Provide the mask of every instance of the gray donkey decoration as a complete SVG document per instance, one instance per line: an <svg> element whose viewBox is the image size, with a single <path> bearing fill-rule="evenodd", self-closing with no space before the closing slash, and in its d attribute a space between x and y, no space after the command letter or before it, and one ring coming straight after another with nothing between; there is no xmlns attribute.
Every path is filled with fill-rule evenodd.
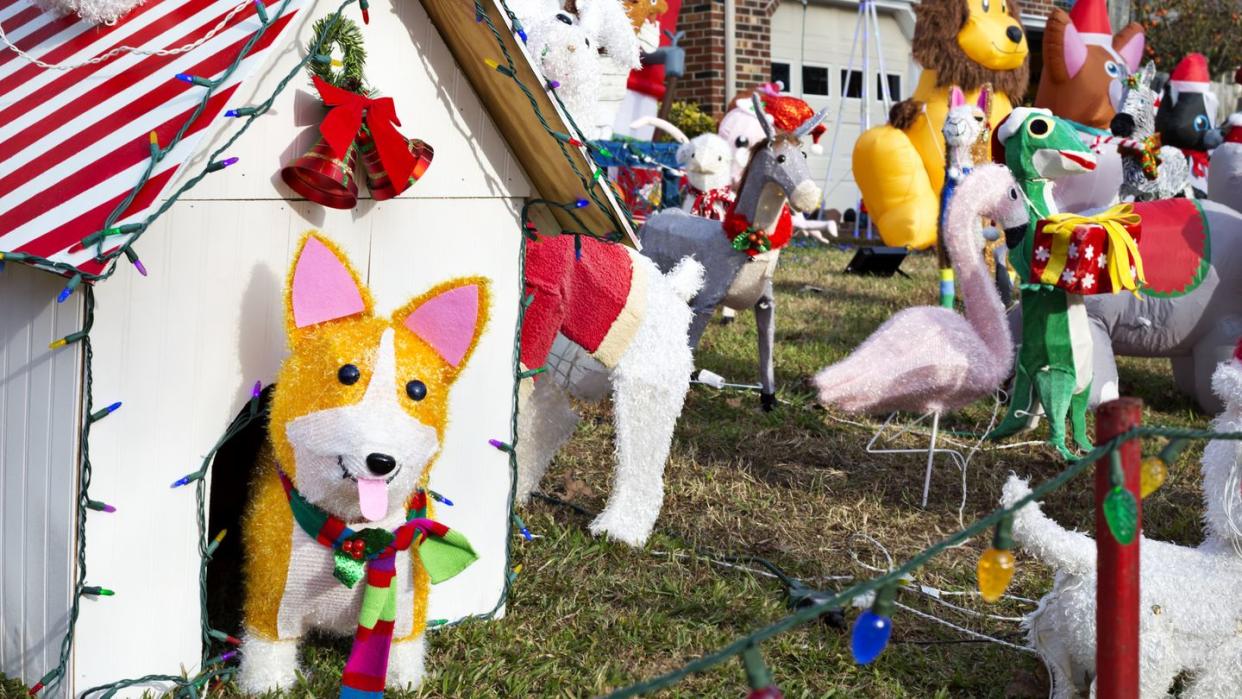
<svg viewBox="0 0 1242 699"><path fill-rule="evenodd" d="M1149 177L1150 172L1145 172L1141 159L1144 150L1155 133L1155 119L1159 105L1163 79L1158 79L1154 64L1149 63L1123 81L1123 95L1121 108L1114 117L1110 125L1113 136L1125 139L1118 144L1123 156L1123 179L1120 191L1121 198L1142 201L1169 198L1180 195L1193 197L1189 159L1177 148L1163 144L1153 154L1158 160L1154 178Z"/></svg>
<svg viewBox="0 0 1242 699"><path fill-rule="evenodd" d="M767 136L752 148L749 164L742 175L735 205L724 222L698 217L677 209L666 209L650 217L639 232L643 254L653 260L665 274L684 257L692 256L705 266L705 284L690 303L695 315L689 331L689 344L695 349L715 309L728 297L732 307L739 307L742 296L754 307L757 328L762 409L769 411L775 407L775 379L772 352L775 339L775 306L771 275L776 261L774 255L792 234L792 221L785 205L787 201L801 213L817 208L822 194L813 179L799 140L810 133L826 116L826 109L812 116L794 131L779 131L765 119L758 119ZM765 113L759 95L754 95L755 114Z"/></svg>

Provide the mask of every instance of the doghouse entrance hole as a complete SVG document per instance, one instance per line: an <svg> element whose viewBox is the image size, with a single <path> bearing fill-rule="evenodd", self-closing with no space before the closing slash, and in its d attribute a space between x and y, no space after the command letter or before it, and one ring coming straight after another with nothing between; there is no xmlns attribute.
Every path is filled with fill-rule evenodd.
<svg viewBox="0 0 1242 699"><path fill-rule="evenodd" d="M238 636L242 627L243 574L242 519L249 498L258 456L267 436L267 414L273 386L267 386L261 394L259 416L220 447L211 463L211 486L209 502L208 536L214 536L222 530L228 530L228 534L214 553L207 570L207 612L211 627ZM238 414L233 425L249 416L250 407L247 402Z"/></svg>

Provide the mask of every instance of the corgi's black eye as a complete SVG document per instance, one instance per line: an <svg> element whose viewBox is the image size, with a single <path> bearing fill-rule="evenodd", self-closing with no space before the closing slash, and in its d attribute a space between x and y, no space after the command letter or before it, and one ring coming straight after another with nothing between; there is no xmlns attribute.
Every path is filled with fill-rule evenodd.
<svg viewBox="0 0 1242 699"><path fill-rule="evenodd" d="M420 401L425 398L427 391L426 385L421 380L411 380L406 385L406 391L408 396L415 401Z"/></svg>
<svg viewBox="0 0 1242 699"><path fill-rule="evenodd" d="M360 378L360 371L354 364L344 364L338 371L338 380L345 385L354 385Z"/></svg>

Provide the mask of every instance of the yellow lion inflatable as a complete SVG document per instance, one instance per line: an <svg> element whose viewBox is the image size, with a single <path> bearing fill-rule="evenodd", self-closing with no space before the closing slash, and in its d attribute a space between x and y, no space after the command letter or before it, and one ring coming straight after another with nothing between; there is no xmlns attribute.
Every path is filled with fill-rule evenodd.
<svg viewBox="0 0 1242 699"><path fill-rule="evenodd" d="M914 8L917 16L912 54L924 69L913 96L893 106L887 125L868 130L857 140L852 155L853 172L867 208L886 245L925 249L935 244L939 211L939 195L943 184L945 166L943 129L951 85L960 86L971 103L977 100L980 87L990 82L995 90L989 120L993 126L1010 113L1013 101L1020 101L1028 88L1028 44L1018 19L1021 8L1016 0L925 0Z"/></svg>

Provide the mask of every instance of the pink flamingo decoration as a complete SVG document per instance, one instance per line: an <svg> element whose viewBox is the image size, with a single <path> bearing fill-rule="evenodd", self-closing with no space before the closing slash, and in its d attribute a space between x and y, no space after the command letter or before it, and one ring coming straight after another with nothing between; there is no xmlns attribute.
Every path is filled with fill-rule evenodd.
<svg viewBox="0 0 1242 699"><path fill-rule="evenodd" d="M943 412L953 411L994 392L1009 375L1013 364L1012 339L1001 302L982 260L983 239L977 230L980 216L992 217L1005 231L1006 243L1013 248L1024 236L1030 219L1024 200L1007 168L998 165L982 165L961 181L950 205L946 225L946 242L961 291L964 314L939 306L922 306L905 309L892 316L846 358L821 370L812 380L821 403L853 412L880 414L899 411L933 415L932 444L928 451L928 471L922 500L926 504L939 417Z"/></svg>

